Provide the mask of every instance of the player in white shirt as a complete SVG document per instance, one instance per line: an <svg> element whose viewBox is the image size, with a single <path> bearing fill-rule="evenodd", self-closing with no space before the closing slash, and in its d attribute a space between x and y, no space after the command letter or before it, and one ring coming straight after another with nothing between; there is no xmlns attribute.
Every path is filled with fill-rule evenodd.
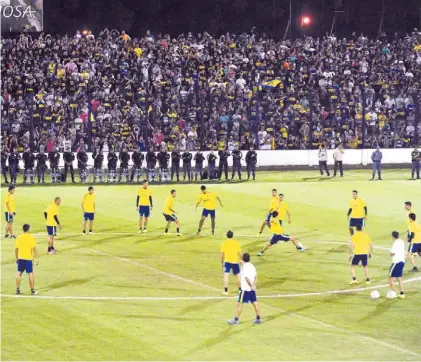
<svg viewBox="0 0 421 362"><path fill-rule="evenodd" d="M243 308L243 304L251 302L256 312L256 318L253 322L253 324L261 324L262 322L260 316L260 309L257 300L256 292L257 274L256 269L250 261L250 256L248 253L244 253L242 258L244 262L241 271L241 289L239 293L239 297L237 302L236 311L234 319L228 321L229 324L234 325L239 324L239 318L241 314Z"/></svg>
<svg viewBox="0 0 421 362"><path fill-rule="evenodd" d="M400 293L398 298L404 299L405 297L403 286L402 276L405 263L405 244L403 240L399 238L399 233L393 230L392 235L394 242L390 253L392 257L392 264L389 270L389 282L391 290L395 291L394 283L396 279L399 284Z"/></svg>

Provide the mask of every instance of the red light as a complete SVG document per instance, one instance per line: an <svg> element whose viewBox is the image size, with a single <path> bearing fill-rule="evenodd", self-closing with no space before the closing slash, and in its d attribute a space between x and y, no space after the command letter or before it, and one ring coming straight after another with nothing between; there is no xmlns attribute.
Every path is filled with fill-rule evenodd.
<svg viewBox="0 0 421 362"><path fill-rule="evenodd" d="M301 22L302 26L306 26L310 25L311 21L310 17L306 16L303 16L301 20Z"/></svg>

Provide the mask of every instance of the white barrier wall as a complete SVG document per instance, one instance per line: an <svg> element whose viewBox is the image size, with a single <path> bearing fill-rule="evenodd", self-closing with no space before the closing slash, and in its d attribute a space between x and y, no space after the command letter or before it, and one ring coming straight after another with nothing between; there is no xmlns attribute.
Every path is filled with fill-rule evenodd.
<svg viewBox="0 0 421 362"><path fill-rule="evenodd" d="M257 167L295 166L317 166L319 161L318 156L318 150L266 150L262 151L256 151L258 155L257 160ZM361 150L351 149L344 149L343 161L344 165L360 165L365 166L372 163L371 158L374 149L365 149ZM385 149L381 151L383 155L382 164L397 164L410 163L412 149ZM333 165L333 150L328 150L328 164ZM92 168L93 164L92 154L88 152L88 166ZM204 167L207 167L207 155L211 152L207 151L203 153L205 157ZM103 166L106 167L107 163L107 157L108 153L104 153L104 159ZM242 151L243 155L242 165L245 165L245 158L247 151ZM63 155L61 153L60 167L64 167ZM232 167L232 157L229 157L228 164ZM72 163L77 168L77 159ZM23 161L20 161L20 167L23 167ZM145 160L142 166L146 166ZM192 152L193 157L196 152ZM214 152L216 156L218 152ZM194 167L194 160L192 164ZM217 159L217 165L219 163Z"/></svg>

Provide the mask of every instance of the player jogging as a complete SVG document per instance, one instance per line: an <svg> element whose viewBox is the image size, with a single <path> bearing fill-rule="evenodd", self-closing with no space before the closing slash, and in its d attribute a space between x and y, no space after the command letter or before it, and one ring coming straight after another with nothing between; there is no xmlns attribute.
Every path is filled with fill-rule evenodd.
<svg viewBox="0 0 421 362"><path fill-rule="evenodd" d="M350 202L350 206L348 212L347 217L349 221L349 229L351 236L354 234L354 227L361 225L361 227L365 226L364 222L367 218L367 207L363 199L359 198L357 190L352 190L352 199Z"/></svg>
<svg viewBox="0 0 421 362"><path fill-rule="evenodd" d="M263 253L272 246L276 244L280 241L286 242L291 241L295 246L298 251L302 252L306 250L301 243L297 242L296 237L292 235L284 234L283 232L283 228L278 217L278 212L274 211L270 220L268 224L273 235L268 243L264 247L256 256L263 256Z"/></svg>
<svg viewBox="0 0 421 362"><path fill-rule="evenodd" d="M368 259L371 258L373 247L371 241L369 237L366 233L362 231L362 225L356 225L356 232L352 235L351 239L350 250L350 258L351 264L350 268L352 277L350 284L356 284L358 283L355 272L356 266L358 266L361 261L362 266L363 266L366 279L366 284L369 285L370 281L368 271Z"/></svg>
<svg viewBox="0 0 421 362"><path fill-rule="evenodd" d="M278 212L278 218L280 221L281 225L283 225L283 221L285 217L285 213L288 217L288 224L291 224L291 216L287 202L284 201L284 196L283 194L279 194L278 197L279 201L279 205L277 210Z"/></svg>
<svg viewBox="0 0 421 362"><path fill-rule="evenodd" d="M395 292L394 281L396 280L398 281L400 290L399 298L404 300L405 296L403 286L402 276L405 263L405 248L404 241L399 238L399 234L397 231L393 231L392 236L394 240L390 254L392 257L392 264L389 269L389 275L388 277L391 290Z"/></svg>
<svg viewBox="0 0 421 362"><path fill-rule="evenodd" d="M12 238L16 238L16 237L13 233L13 224L14 218L16 214L15 197L14 195L15 191L15 186L9 186L7 196L6 194L5 203L5 214L6 228L5 226L6 231L5 238L11 237Z"/></svg>
<svg viewBox="0 0 421 362"><path fill-rule="evenodd" d="M256 269L250 261L250 256L248 253L244 253L243 258L244 263L241 270L241 288L237 302L236 309L235 317L231 320L226 321L231 325L235 325L239 324L239 318L241 314L243 308L243 304L252 303L256 314L256 319L251 323L256 324L261 324L260 310L259 306L257 302L256 287L257 281L257 274Z"/></svg>
<svg viewBox="0 0 421 362"><path fill-rule="evenodd" d="M136 200L136 205L139 215L139 233L147 233L148 220L150 216L150 213L153 207L152 194L152 190L148 186L148 182L145 178L143 181L143 186L139 188Z"/></svg>
<svg viewBox="0 0 421 362"><path fill-rule="evenodd" d="M239 242L233 239L234 235L232 231L227 231L227 239L222 243L221 248L221 262L224 269L224 290L223 295L228 295L228 280L230 272L232 269L233 275L237 277L238 286L241 291L240 266L239 262L242 258L241 248Z"/></svg>
<svg viewBox="0 0 421 362"><path fill-rule="evenodd" d="M195 210L195 212L202 201L204 208L203 208L201 220L200 219L198 230L196 236L199 236L203 225L206 218L210 215L211 219L212 235L214 235L215 228L216 206L216 201L217 199L221 207L223 207L222 201L216 193L207 192L206 186L202 185L201 188L201 192L198 197L198 199Z"/></svg>
<svg viewBox="0 0 421 362"><path fill-rule="evenodd" d="M176 190L172 189L170 195L167 199L165 203L163 211L163 215L167 222L164 235L169 235L168 233L169 227L172 222L175 222L177 230L177 236L181 236L180 229L180 223L176 215L176 211L174 207L175 200L176 194Z"/></svg>
<svg viewBox="0 0 421 362"><path fill-rule="evenodd" d="M62 226L58 218L58 208L61 203L60 197L56 197L53 203L49 204L45 211L44 216L46 221L46 225L47 231L49 237L48 242L48 254L56 254L57 250L54 247L54 238L56 235L56 231L57 225L61 231Z"/></svg>
<svg viewBox="0 0 421 362"><path fill-rule="evenodd" d="M409 214L414 213L412 214L416 214L415 210L412 207L412 203L410 201L406 201L408 202L405 202L405 206L404 206L407 213L408 220L407 218L408 226L408 233L407 237L409 238L410 237L409 228L411 223L409 218Z"/></svg>
<svg viewBox="0 0 421 362"><path fill-rule="evenodd" d="M421 256L421 226L416 221L416 215L412 213L409 216L409 235L408 240L409 244L408 251L408 258L411 263L413 267L412 272L418 272L419 270L416 264L415 257L417 253Z"/></svg>
<svg viewBox="0 0 421 362"><path fill-rule="evenodd" d="M260 229L259 234L258 232L257 237L260 237L265 227L266 226L267 226L269 222L273 211L276 211L279 207L279 203L278 194L276 189L272 189L272 196L270 200L270 207L266 218L263 222Z"/></svg>
<svg viewBox="0 0 421 362"><path fill-rule="evenodd" d="M15 254L17 266L16 281L16 293L17 295L21 294L20 288L21 280L23 272L27 273L29 277L29 282L31 290L31 295L35 295L37 294L34 287L33 261L36 260L36 264L38 265L38 252L36 246L36 241L33 235L29 234L30 228L30 224L23 224L23 233L16 239L15 248Z"/></svg>
<svg viewBox="0 0 421 362"><path fill-rule="evenodd" d="M94 187L90 186L88 189L88 193L86 193L82 201L81 205L83 212L83 235L86 235L86 226L88 219L89 221L89 234L93 234L93 224L96 207L95 203L96 201L96 196L94 193Z"/></svg>

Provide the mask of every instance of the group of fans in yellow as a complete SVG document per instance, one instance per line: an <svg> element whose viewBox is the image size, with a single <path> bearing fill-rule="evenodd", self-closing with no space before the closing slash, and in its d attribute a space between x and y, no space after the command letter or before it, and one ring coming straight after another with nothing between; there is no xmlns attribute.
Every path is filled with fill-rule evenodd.
<svg viewBox="0 0 421 362"><path fill-rule="evenodd" d="M256 293L257 274L256 269L250 261L250 254L242 253L240 243L234 239L233 231L228 231L226 240L221 245L221 262L224 272L223 278L224 288L223 295L228 296L228 280L230 272L237 277L239 292L235 317L227 322L231 324L238 324L243 304L252 303L256 313L256 318L252 323L257 324L262 323ZM407 238L409 245L406 255L404 242L397 231L392 231L393 245L390 251L392 263L389 269L389 281L391 290L395 291L395 280L399 283L400 294L395 296L404 300L405 296L403 288L402 278L405 261L409 260L413 267L411 272L418 272L415 257L417 253L421 257L421 225L416 222L416 215L411 202L407 201L404 206L408 216L408 231ZM368 268L368 262L372 255L373 247L369 235L362 230L367 218L367 207L363 199L359 197L357 191L353 190L348 212L350 238L350 268L352 279L350 284L357 284L356 267L361 263L365 272L366 284L370 284ZM266 226L272 233L270 240L257 255L261 257L270 248L279 242L291 241L297 250L301 252L306 250L296 237L284 233L284 220L291 224L291 215L288 204L284 199L284 195L273 189L270 201L270 207L267 215L261 226L257 237L261 236ZM35 237L30 232L30 224L24 224L22 234L17 237L15 247L15 253L17 265L16 284L16 294L21 294L20 287L22 274L26 271L29 276L29 281L32 295L36 295L34 280L33 264L38 262L38 254ZM210 191L203 185L197 201L196 208L203 202L203 209L196 236L200 235L205 220L209 215L211 220L211 234L215 235L215 223L217 202L223 207L222 201L216 193ZM145 179L137 194L136 205L139 215L139 234L148 233L147 227L153 204L152 191ZM44 213L48 238L48 254L55 254L54 239L58 228L62 228L58 215L61 201L60 197L56 197L52 203L47 206ZM96 210L95 204L96 200L94 189L91 185L83 198L81 205L83 216L83 235L87 234L87 225L89 221L89 234L93 234L93 223ZM13 232L13 222L16 214L15 193L15 186L10 186L4 202L6 226L6 238L16 238ZM176 235L180 236L180 225L175 207L176 190L172 189L164 204L163 215L167 223L164 230L167 236L171 222L176 224Z"/></svg>

